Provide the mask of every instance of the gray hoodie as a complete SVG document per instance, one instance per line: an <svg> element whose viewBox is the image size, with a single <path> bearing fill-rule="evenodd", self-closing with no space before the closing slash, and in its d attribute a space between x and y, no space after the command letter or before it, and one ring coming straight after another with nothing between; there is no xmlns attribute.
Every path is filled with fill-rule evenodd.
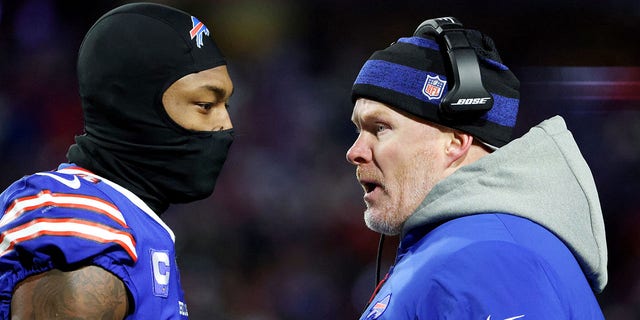
<svg viewBox="0 0 640 320"><path fill-rule="evenodd" d="M575 256L595 292L602 292L607 282L607 251L604 224L596 187L591 173L563 119L557 116L543 122L521 137L473 163L463 167L436 185L417 209L404 224L403 235L415 227L479 213L499 212L512 214L529 219L545 227L562 240Z"/></svg>

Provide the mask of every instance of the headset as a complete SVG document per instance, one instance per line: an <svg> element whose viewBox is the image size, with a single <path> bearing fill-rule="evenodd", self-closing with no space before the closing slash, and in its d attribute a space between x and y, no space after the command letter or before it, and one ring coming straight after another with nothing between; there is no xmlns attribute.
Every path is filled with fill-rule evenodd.
<svg viewBox="0 0 640 320"><path fill-rule="evenodd" d="M445 59L445 66L450 69L453 76L453 87L449 81L449 91L441 101L439 107L440 114L447 119L456 119L469 116L477 116L485 113L493 107L494 99L484 86L482 81L478 58L474 49L467 38L463 25L459 20L453 17L443 17L424 21L419 25L413 35L422 37L429 36L434 37L439 44L443 53L446 49L449 60Z"/></svg>

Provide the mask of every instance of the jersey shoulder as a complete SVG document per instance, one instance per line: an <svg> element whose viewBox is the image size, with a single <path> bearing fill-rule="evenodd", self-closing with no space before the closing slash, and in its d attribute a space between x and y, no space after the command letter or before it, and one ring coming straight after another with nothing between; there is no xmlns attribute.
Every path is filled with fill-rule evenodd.
<svg viewBox="0 0 640 320"><path fill-rule="evenodd" d="M118 260L135 262L137 258L134 233L127 223L125 216L127 210L120 208L111 200L116 191L97 187L98 182L93 177L54 171L49 171L26 176L9 186L0 196L0 258L4 263L17 259L24 262L26 256L33 264L57 262L57 263L72 264L102 253L108 253Z"/></svg>

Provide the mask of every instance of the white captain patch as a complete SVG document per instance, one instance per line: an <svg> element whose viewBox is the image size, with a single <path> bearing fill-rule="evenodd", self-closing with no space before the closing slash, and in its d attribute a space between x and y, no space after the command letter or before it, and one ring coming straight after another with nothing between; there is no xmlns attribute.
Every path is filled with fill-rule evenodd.
<svg viewBox="0 0 640 320"><path fill-rule="evenodd" d="M161 297L167 297L169 292L168 287L170 276L170 268L171 264L170 259L169 252L165 250L157 250L151 249L151 259L153 275L153 295Z"/></svg>

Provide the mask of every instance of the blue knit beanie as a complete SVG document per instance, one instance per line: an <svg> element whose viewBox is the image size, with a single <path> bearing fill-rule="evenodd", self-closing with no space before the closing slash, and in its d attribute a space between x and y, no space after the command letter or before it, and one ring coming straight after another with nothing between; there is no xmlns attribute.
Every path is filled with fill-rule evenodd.
<svg viewBox="0 0 640 320"><path fill-rule="evenodd" d="M486 144L498 148L510 142L518 111L519 99L519 81L511 71L503 64L492 40L487 36L475 30L464 29L464 31L477 56L483 85L493 98L493 107L487 112L469 117L452 118L444 116L439 110L440 103L452 85L453 78L444 61L447 54L433 38L417 36L401 38L385 49L375 52L363 66L356 79L352 89L352 101L354 102L359 98L366 98L386 104L432 122L469 133Z"/></svg>

